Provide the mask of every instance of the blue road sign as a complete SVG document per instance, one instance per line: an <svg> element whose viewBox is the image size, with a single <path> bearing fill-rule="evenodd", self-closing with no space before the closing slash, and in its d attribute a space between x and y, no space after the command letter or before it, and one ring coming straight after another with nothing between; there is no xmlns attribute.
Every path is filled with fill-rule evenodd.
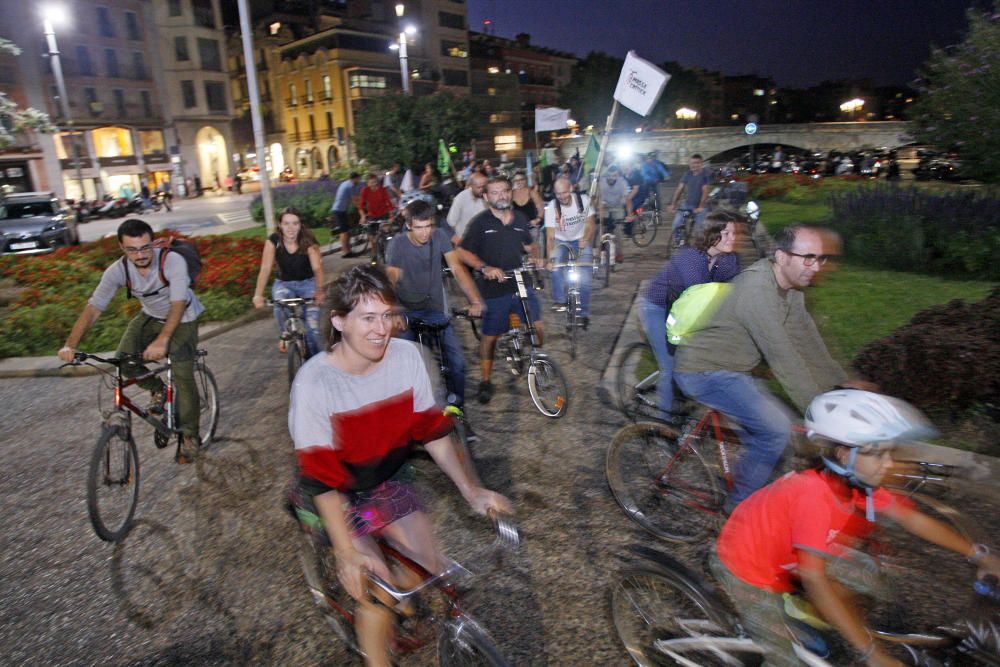
<svg viewBox="0 0 1000 667"><path fill-rule="evenodd" d="M747 135L752 135L756 133L758 129L757 124L753 122L748 122L745 126L744 130Z"/></svg>

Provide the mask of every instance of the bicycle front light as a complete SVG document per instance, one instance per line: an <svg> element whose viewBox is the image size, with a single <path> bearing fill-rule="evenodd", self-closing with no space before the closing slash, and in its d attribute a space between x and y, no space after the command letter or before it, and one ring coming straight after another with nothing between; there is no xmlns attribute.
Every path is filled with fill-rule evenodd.
<svg viewBox="0 0 1000 667"><path fill-rule="evenodd" d="M568 271L568 280L572 282L577 282L579 278L579 274L577 269L573 268Z"/></svg>

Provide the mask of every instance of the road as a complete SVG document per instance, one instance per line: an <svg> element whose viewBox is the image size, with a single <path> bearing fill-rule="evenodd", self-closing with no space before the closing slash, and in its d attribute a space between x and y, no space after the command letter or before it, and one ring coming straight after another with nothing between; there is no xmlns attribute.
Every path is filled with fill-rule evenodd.
<svg viewBox="0 0 1000 667"><path fill-rule="evenodd" d="M255 194L246 193L241 195L224 194L219 196L209 195L198 198L187 199L175 197L173 211L167 212L164 208L157 212L147 211L139 215L145 220L158 232L168 227L188 235L198 235L233 231L250 225L249 206ZM93 220L78 226L81 241L93 241L107 236L114 235L123 218Z"/></svg>
<svg viewBox="0 0 1000 667"><path fill-rule="evenodd" d="M96 539L86 517L84 477L100 424L95 397L96 377L0 380L0 450L7 464L0 482L0 505L4 526L0 539L0 654L5 664L102 665L189 664L351 664L313 609L297 566L294 525L282 509L283 490L293 477L294 459L286 426L287 392L283 358L276 352L274 324L265 319L205 342L221 394L220 441L196 468L174 465L171 450L155 450L147 433L137 435L142 466L141 498L134 532L117 547ZM627 664L608 622L606 584L628 542L650 540L625 520L607 490L604 475L604 449L624 418L599 400L595 391L640 279L650 276L663 260L662 238L648 249L625 248L628 263L614 275L610 289L595 289L590 331L581 334L583 353L572 364L553 315L546 313L550 353L564 366L573 399L566 418L550 422L533 408L524 380L505 379L498 366L497 394L489 406L470 405L471 420L481 438L474 450L485 483L514 499L524 539L520 552L474 582L470 609L489 628L510 660L519 665ZM428 461L417 461L422 484L444 548L458 561L491 538L487 521L472 516L446 478ZM431 655L419 654L404 664L430 664ZM469 360L474 339L464 330ZM345 260L329 256L326 260L342 267ZM469 380L479 379L473 362Z"/></svg>

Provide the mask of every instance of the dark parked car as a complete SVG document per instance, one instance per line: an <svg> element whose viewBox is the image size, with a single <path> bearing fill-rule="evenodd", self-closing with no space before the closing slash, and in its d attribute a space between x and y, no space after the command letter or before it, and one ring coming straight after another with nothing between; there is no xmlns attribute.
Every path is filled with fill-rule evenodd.
<svg viewBox="0 0 1000 667"><path fill-rule="evenodd" d="M53 194L42 192L11 193L0 198L0 254L36 254L49 252L60 246L73 244L79 242L75 221L71 212L60 207L59 201Z"/></svg>

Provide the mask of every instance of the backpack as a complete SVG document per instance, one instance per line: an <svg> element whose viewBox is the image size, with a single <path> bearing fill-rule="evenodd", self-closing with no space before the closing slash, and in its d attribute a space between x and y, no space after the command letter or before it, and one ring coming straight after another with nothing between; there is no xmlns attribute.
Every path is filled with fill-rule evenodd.
<svg viewBox="0 0 1000 667"><path fill-rule="evenodd" d="M692 334L706 327L717 310L728 295L732 287L730 283L708 282L694 285L685 290L673 303L666 321L667 341L674 345L683 345Z"/></svg>
<svg viewBox="0 0 1000 667"><path fill-rule="evenodd" d="M164 287L168 287L170 283L163 272L166 259L169 252L176 252L184 259L187 266L190 287L194 288L200 275L203 262L195 245L186 239L172 237L168 240L154 242L155 246L161 249L158 265L159 277ZM122 262L125 277L127 298L133 298L131 278L129 274L127 258L123 257ZM159 292L162 287L152 292L142 296L151 296Z"/></svg>

